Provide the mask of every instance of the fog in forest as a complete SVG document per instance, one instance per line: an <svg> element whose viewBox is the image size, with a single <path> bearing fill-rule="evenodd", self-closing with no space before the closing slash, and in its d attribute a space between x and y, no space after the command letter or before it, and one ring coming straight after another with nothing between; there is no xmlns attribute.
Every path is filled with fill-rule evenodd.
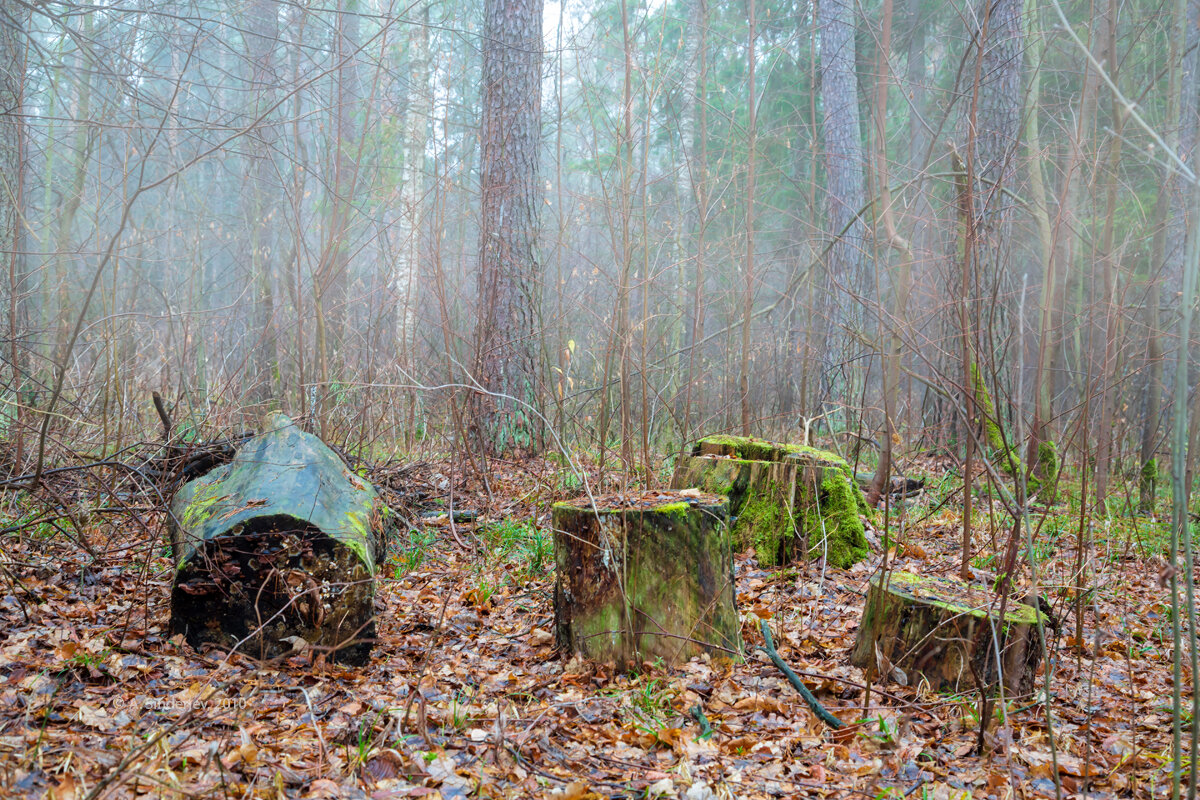
<svg viewBox="0 0 1200 800"><path fill-rule="evenodd" d="M297 797L864 798L1195 797L1200 759L1194 479L1200 447L1200 341L1194 321L1200 266L1200 0L591 0L103 0L95 4L0 0L0 795L69 798Z"/></svg>
<svg viewBox="0 0 1200 800"><path fill-rule="evenodd" d="M281 407L339 442L382 449L455 449L476 431L493 452L544 450L551 439L620 450L626 470L648 469L701 433L724 430L797 437L809 432L907 448L963 447L965 418L987 419L1023 457L1045 440L1096 466L1097 488L1167 451L1190 229L1197 122L1197 4L998 4L990 11L928 1L809 5L684 2L551 5L509 3L531 21L507 38L487 34L482 4L249 3L4 4L3 197L5 415L24 472L45 420L57 446L112 453L157 427L148 393L160 391L183 426L250 428L263 409ZM512 416L507 434L478 416ZM512 398L479 404L479 389ZM504 166L485 169L489 145Z"/></svg>

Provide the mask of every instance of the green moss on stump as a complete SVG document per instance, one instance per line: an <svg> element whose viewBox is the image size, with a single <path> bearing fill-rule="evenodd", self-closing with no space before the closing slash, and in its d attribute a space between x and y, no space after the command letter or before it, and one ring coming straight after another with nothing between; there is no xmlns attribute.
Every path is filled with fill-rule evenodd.
<svg viewBox="0 0 1200 800"><path fill-rule="evenodd" d="M702 438L693 448L691 456L680 460L671 484L674 489L693 487L729 497L730 513L736 517L733 533L735 547L752 547L761 566L783 565L797 558L825 558L830 565L844 569L866 558L868 549L862 517L873 516L855 480L851 466L834 453L802 445L771 442L753 438L721 435Z"/></svg>
<svg viewBox="0 0 1200 800"><path fill-rule="evenodd" d="M826 468L824 478L821 482L815 513L804 514L804 537L808 545L810 558L825 557L827 563L837 567L846 568L867 558L869 551L862 517L871 515L848 464L843 461L833 469Z"/></svg>
<svg viewBox="0 0 1200 800"><path fill-rule="evenodd" d="M739 549L751 545L761 566L773 566L779 563L785 563L788 559L783 551L794 539L792 517L774 500L764 495L754 493L744 504L734 526L734 540Z"/></svg>
<svg viewBox="0 0 1200 800"><path fill-rule="evenodd" d="M554 604L556 640L566 655L575 654L629 668L660 657L673 666L703 652L726 656L740 652L740 627L736 607L727 500L721 495L663 497L659 491L645 494L596 499L598 508L587 498L554 504L552 513L556 564Z"/></svg>
<svg viewBox="0 0 1200 800"><path fill-rule="evenodd" d="M871 672L880 666L879 654L912 685L924 679L934 691L993 691L1002 679L1008 696L1026 695L1031 691L1040 659L1037 625L1047 619L1038 610L1009 598L1003 620L992 609L997 603L994 593L982 587L969 586L949 578L892 572L885 582L879 573L872 578L851 662ZM880 679L897 678L897 671L889 675L875 675ZM994 655L998 648L1000 655L999 668Z"/></svg>

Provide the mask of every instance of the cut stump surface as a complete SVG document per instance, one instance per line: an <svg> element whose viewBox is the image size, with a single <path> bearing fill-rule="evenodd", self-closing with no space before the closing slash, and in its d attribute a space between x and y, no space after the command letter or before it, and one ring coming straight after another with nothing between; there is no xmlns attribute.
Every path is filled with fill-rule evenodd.
<svg viewBox="0 0 1200 800"><path fill-rule="evenodd" d="M680 458L671 482L672 489L694 488L728 497L733 524L733 542L738 549L753 547L760 565L773 567L801 558L823 558L834 567L846 568L868 557L868 549L862 517L871 515L849 465L836 454L805 446L764 441L749 437L713 436L697 441L690 456Z"/></svg>
<svg viewBox="0 0 1200 800"><path fill-rule="evenodd" d="M741 649L726 498L697 492L644 492L570 501L557 503L553 509L556 566L555 601L556 639L563 652L627 668L661 657L669 664L679 664L702 652L731 656L739 656Z"/></svg>
<svg viewBox="0 0 1200 800"><path fill-rule="evenodd" d="M995 593L985 588L967 585L950 578L891 572L885 584L877 573L871 580L863 616L850 662L874 673L876 677L914 684L924 677L933 691L993 691L1002 680L1008 697L1028 695L1032 689L1041 654L1037 626L1042 613L1009 597L1002 623L999 619ZM991 631L999 632L999 666L996 657L997 643Z"/></svg>

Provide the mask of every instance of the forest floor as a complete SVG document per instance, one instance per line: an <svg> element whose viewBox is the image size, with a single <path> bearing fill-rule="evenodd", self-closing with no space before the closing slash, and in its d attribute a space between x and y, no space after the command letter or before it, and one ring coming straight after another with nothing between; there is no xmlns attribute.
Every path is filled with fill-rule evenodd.
<svg viewBox="0 0 1200 800"><path fill-rule="evenodd" d="M1056 777L1043 692L996 709L979 749L979 698L878 683L867 696L863 671L848 664L869 577L882 560L877 531L870 560L844 572L808 562L784 570L761 570L748 553L736 557L737 596L748 657L743 663L698 659L677 670L651 664L631 675L560 658L553 644L551 501L574 495L553 466L541 461L497 467L488 490L444 464L421 464L403 477L481 512L473 524L453 524L445 517L418 523L393 544L378 585L379 635L369 667L347 669L309 651L266 665L241 654L198 653L167 633L172 570L161 543L162 511L145 495L122 511L80 507L78 519L95 556L86 554L53 527L32 517L8 526L0 557L0 796L99 797L356 798L829 797L1050 797L1092 791L1096 797L1163 796L1169 790L1171 649L1169 602L1160 584L1165 523L1119 516L1085 527L1084 552L1078 552L1079 509L1070 503L1035 513L1042 583L1062 628L1048 643ZM927 462L928 493L890 514L894 566L926 574L958 572L962 512L946 464ZM774 666L757 650L759 618L770 619L780 653L834 713L853 726L835 732L823 726ZM976 562L982 581L1008 535L1001 509L984 504L976 519ZM714 730L707 738L688 711L699 702ZM378 482L398 481L394 465L371 473ZM1084 593L1073 575L1084 564ZM71 498L70 482L51 488Z"/></svg>

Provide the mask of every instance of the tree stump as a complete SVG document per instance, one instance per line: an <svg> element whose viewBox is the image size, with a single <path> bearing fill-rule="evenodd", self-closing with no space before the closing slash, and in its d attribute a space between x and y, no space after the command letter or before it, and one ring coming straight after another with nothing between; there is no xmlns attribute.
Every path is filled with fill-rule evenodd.
<svg viewBox="0 0 1200 800"><path fill-rule="evenodd" d="M728 525L728 507L724 497L699 493L649 492L596 498L595 506L587 497L554 504L553 515L556 566L555 619L557 644L564 652L629 668L660 657L673 666L703 652L739 656L741 649L739 618L736 610L732 554Z"/></svg>
<svg viewBox="0 0 1200 800"><path fill-rule="evenodd" d="M878 574L871 579L865 609L850 661L884 679L891 677L912 685L924 677L933 691L992 691L1002 681L1008 697L1028 695L1032 689L1041 656L1037 627L1040 617L1044 625L1047 617L1032 607L1009 598L1003 621L998 620L995 594L985 588L967 585L951 578L920 576L903 572L891 572L885 585ZM997 667L995 630L998 635L1000 659Z"/></svg>
<svg viewBox="0 0 1200 800"><path fill-rule="evenodd" d="M672 479L671 489L695 488L728 497L733 521L733 544L739 549L753 546L761 566L776 566L801 558L825 558L830 565L844 569L866 558L868 549L862 517L871 515L849 465L835 454L804 446L763 441L747 437L715 436L698 440L691 455L680 459Z"/></svg>
<svg viewBox="0 0 1200 800"><path fill-rule="evenodd" d="M390 513L373 486L355 474L320 439L299 429L287 416L270 414L265 432L244 442L230 461L185 484L176 493L170 505L169 531L177 569L171 599L171 631L182 634L194 648L209 644L228 649L238 648L261 659L284 655L304 643L332 650L335 659L356 665L367 662L374 636L374 574Z"/></svg>

